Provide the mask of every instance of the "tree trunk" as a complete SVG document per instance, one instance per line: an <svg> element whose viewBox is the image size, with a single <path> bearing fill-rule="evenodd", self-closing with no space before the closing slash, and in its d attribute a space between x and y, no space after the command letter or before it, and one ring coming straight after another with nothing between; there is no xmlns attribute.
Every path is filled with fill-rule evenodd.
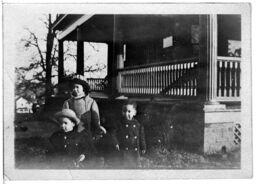
<svg viewBox="0 0 256 184"><path fill-rule="evenodd" d="M46 99L50 99L48 98L51 96L52 88L51 78L52 74L52 59L51 55L53 46L54 38L54 34L52 30L52 27L51 16L49 13L49 20L48 18L49 23L47 36L46 49Z"/></svg>

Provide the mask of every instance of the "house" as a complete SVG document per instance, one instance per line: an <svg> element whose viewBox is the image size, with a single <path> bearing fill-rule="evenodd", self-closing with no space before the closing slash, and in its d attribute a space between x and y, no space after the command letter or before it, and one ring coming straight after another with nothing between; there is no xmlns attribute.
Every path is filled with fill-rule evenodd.
<svg viewBox="0 0 256 184"><path fill-rule="evenodd" d="M230 15L226 14L211 14L189 15L177 14L163 15L137 14L121 15L110 14L104 15L96 14L92 15L84 14L61 14L55 22L53 30L58 31L59 55L58 75L59 83L65 82L63 58L63 41L77 41L77 74L84 75L84 42L106 43L108 47L108 59L107 90L101 87L96 88L104 79L93 80L87 79L93 90L104 92L108 95L103 103L99 102L101 110L110 105L118 110L122 100L121 96L139 101L141 120L146 126L153 123L157 130L165 135L162 141L168 146L174 141L187 148L191 147L206 153L213 153L222 151L230 151L240 146L241 136L241 88L240 84L241 68L241 16L237 14ZM153 141L153 135L158 134L148 127L148 142Z"/></svg>
<svg viewBox="0 0 256 184"><path fill-rule="evenodd" d="M27 100L22 97L18 97L15 102L16 104L16 113L33 113L32 108L32 106L33 104Z"/></svg>

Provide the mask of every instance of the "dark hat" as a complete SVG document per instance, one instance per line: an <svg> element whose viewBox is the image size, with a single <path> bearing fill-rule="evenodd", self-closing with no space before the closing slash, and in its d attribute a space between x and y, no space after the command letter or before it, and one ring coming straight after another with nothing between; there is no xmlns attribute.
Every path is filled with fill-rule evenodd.
<svg viewBox="0 0 256 184"><path fill-rule="evenodd" d="M84 80L77 78L73 78L71 81L72 85L77 84L79 84L83 86L85 92L90 92L90 85L88 84L89 83Z"/></svg>
<svg viewBox="0 0 256 184"><path fill-rule="evenodd" d="M76 115L74 111L70 109L63 109L63 110L58 112L54 115L57 121L59 122L59 118L64 117L66 117L70 119L77 125L78 125L80 121L78 117Z"/></svg>

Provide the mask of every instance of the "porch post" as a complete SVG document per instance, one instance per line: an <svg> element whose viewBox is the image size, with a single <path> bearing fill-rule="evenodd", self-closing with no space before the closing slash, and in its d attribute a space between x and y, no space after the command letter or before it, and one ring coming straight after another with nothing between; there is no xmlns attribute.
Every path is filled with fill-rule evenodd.
<svg viewBox="0 0 256 184"><path fill-rule="evenodd" d="M117 60L119 40L118 35L118 17L117 15L113 15L113 41L111 42L109 42L109 53L108 51L109 57L108 55L109 62L111 62L110 68L108 68L112 71L109 71L111 83L111 94L112 96L116 96L118 92L118 75Z"/></svg>
<svg viewBox="0 0 256 184"><path fill-rule="evenodd" d="M58 82L62 82L64 75L64 68L63 53L63 42L62 40L58 40L58 48L59 46L58 51L58 58L59 56L58 64Z"/></svg>
<svg viewBox="0 0 256 184"><path fill-rule="evenodd" d="M113 91L113 83L114 79L113 79L115 67L114 69L114 45L113 41L109 42L108 43L108 62L107 67L108 67L107 71L109 87L109 93L112 93Z"/></svg>
<svg viewBox="0 0 256 184"><path fill-rule="evenodd" d="M81 34L81 28L78 27L77 30L77 68L76 72L77 70L77 74L84 75L84 42L82 41Z"/></svg>
<svg viewBox="0 0 256 184"><path fill-rule="evenodd" d="M206 104L219 104L216 100L217 86L217 15L215 14L211 14L209 15L201 15L199 16L199 20L201 29L200 50L200 65L199 70L200 68L199 74L200 92L202 100L206 100Z"/></svg>
<svg viewBox="0 0 256 184"><path fill-rule="evenodd" d="M121 86L121 76L119 72L118 74L118 69L122 69L124 67L123 52L123 37L122 28L120 26L120 20L118 16L116 15L114 19L114 27L115 49L115 67L117 72L116 81L116 88L118 92L120 92Z"/></svg>

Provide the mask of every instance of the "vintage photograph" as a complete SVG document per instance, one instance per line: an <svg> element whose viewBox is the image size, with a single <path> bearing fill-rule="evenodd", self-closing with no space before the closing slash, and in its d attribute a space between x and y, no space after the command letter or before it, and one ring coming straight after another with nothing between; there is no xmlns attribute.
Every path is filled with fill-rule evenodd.
<svg viewBox="0 0 256 184"><path fill-rule="evenodd" d="M4 74L4 89L8 89L11 80L14 89L11 109L14 113L12 122L5 114L4 137L13 136L13 148L14 170L18 172L24 170L100 170L123 170L127 171L138 170L184 170L230 170L239 171L243 169L243 145L251 134L244 132L252 122L244 122L242 110L251 106L243 106L243 102L249 100L243 97L243 62L250 66L250 62L243 56L251 46L243 38L243 32L249 31L250 25L243 26L244 22L250 18L242 13L249 9L248 4L236 4L235 8L240 8L240 12L194 13L176 13L163 11L163 13L129 12L101 12L81 11L68 13L61 11L36 12L31 8L29 12L19 11L13 12L8 5L4 7L4 13L8 18L4 19L4 26L12 25L17 34L9 37L4 28L4 38L8 41L12 40L12 53L13 61L4 60L5 67L10 61L14 74L9 81ZM4 43L5 55L11 52ZM8 20L15 21L11 24ZM154 5L149 6L154 9Z"/></svg>

